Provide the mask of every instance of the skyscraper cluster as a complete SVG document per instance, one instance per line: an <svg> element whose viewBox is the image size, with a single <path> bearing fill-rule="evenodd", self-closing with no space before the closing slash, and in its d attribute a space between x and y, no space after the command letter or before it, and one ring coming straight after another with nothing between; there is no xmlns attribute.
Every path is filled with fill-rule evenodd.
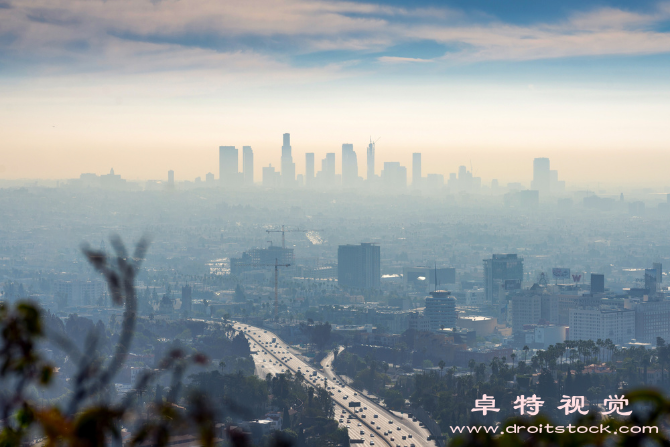
<svg viewBox="0 0 670 447"><path fill-rule="evenodd" d="M358 157L353 144L349 143L342 144L341 155L341 174L337 173L336 152L326 153L320 164L320 171L315 170L317 161L313 152L305 153L305 173L296 175L296 171L289 132L283 135L279 169L271 165L262 168L262 185L268 187L280 187L289 188L301 186L329 188L339 186L349 188L359 186L364 180L359 174ZM238 169L239 159L237 147L232 146L219 146L219 184L226 187L248 186L254 184L254 168L253 151L250 146L243 146L243 169L241 174ZM408 184L407 169L398 162L385 162L380 176L376 175L375 170L376 142L371 139L366 149L367 161L367 182L381 187L404 188ZM425 186L438 188L444 185L443 175L429 174L427 178L422 177L421 153L414 153L412 161L413 185L417 187Z"/></svg>
<svg viewBox="0 0 670 447"><path fill-rule="evenodd" d="M317 162L314 151L305 153L305 174L296 174L296 165L293 157L290 134L284 132L282 142L280 163L278 167L271 165L262 168L262 186L290 188L305 186L309 187L328 188L336 187L351 188L361 185L365 180L359 175L358 157L353 144L349 143L342 144L341 153L341 172L337 173L337 154L333 152L326 153L324 158L320 160L320 170L317 171ZM219 146L219 185L226 187L250 186L254 184L254 155L251 146L242 146L242 173L238 169L239 162L238 149L234 146ZM399 162L389 161L384 162L380 175L376 174L376 142L371 139L366 149L367 167L365 182L369 185L384 189L403 189L409 185L407 168ZM565 191L565 181L558 181L558 171L550 169L550 162L548 158L535 158L533 164L533 179L529 189L509 198L509 203L524 202L538 202L538 197L533 196L526 200L523 194L530 191L538 196ZM411 177L411 185L412 189L439 190L445 186L445 177L441 174L431 174L423 175L422 156L421 152L414 152L412 156ZM457 173L450 174L447 185L451 191L474 192L479 191L482 186L482 179L474 175L471 168L460 166ZM509 184L507 189L523 190L520 184ZM498 187L498 181L494 179L491 184L493 189ZM212 180L208 173L207 184L211 184ZM520 185L516 189L510 185Z"/></svg>
<svg viewBox="0 0 670 447"><path fill-rule="evenodd" d="M533 179L531 183L531 190L537 190L542 195L550 193L560 192L565 189L565 181L558 181L558 170L550 170L550 160L547 158L535 158L533 162Z"/></svg>

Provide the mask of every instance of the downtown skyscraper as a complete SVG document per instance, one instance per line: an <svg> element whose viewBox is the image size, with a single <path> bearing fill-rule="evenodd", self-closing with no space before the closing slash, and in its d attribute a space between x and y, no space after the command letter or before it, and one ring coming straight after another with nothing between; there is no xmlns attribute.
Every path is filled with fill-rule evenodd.
<svg viewBox="0 0 670 447"><path fill-rule="evenodd" d="M374 179L375 175L375 143L371 139L367 148L367 177L366 177L368 181Z"/></svg>
<svg viewBox="0 0 670 447"><path fill-rule="evenodd" d="M342 186L352 187L358 181L358 166L356 154L353 149L353 144L342 144Z"/></svg>
<svg viewBox="0 0 670 447"><path fill-rule="evenodd" d="M254 185L254 157L252 148L249 146L243 146L243 181L245 185Z"/></svg>
<svg viewBox="0 0 670 447"><path fill-rule="evenodd" d="M290 143L290 134L286 132L283 136L283 141L281 161L281 174L282 186L287 187L293 187L295 184L295 164L292 158L292 149Z"/></svg>
<svg viewBox="0 0 670 447"><path fill-rule="evenodd" d="M239 172L239 165L238 150L233 146L219 146L219 184L223 186L235 186L238 184Z"/></svg>

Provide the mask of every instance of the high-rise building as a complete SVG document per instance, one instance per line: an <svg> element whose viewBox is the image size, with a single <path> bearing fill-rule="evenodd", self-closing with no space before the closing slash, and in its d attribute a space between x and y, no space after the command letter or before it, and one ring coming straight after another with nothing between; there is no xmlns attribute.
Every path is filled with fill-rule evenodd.
<svg viewBox="0 0 670 447"><path fill-rule="evenodd" d="M239 165L238 150L233 146L219 146L219 183L224 186L236 186L239 175Z"/></svg>
<svg viewBox="0 0 670 447"><path fill-rule="evenodd" d="M521 294L514 295L511 300L512 308L512 330L514 334L523 330L525 325L533 324L537 324L541 317L542 305L541 296L534 293L519 293Z"/></svg>
<svg viewBox="0 0 670 447"><path fill-rule="evenodd" d="M270 165L267 167L262 167L262 183L264 187L279 187L281 184L281 174L275 170L275 168Z"/></svg>
<svg viewBox="0 0 670 447"><path fill-rule="evenodd" d="M320 185L326 187L331 187L335 185L335 153L327 153L325 158L322 161L322 169L317 175Z"/></svg>
<svg viewBox="0 0 670 447"><path fill-rule="evenodd" d="M635 339L639 342L656 344L656 337L660 337L667 341L670 340L670 301L658 301L644 302L640 303L635 306Z"/></svg>
<svg viewBox="0 0 670 447"><path fill-rule="evenodd" d="M444 187L444 175L440 174L428 174L425 180L426 186L429 190L434 191L438 191Z"/></svg>
<svg viewBox="0 0 670 447"><path fill-rule="evenodd" d="M416 188L422 186L422 170L421 153L413 153L412 160L412 186Z"/></svg>
<svg viewBox="0 0 670 447"><path fill-rule="evenodd" d="M546 193L550 192L551 180L550 159L546 158L535 158L533 162L533 179L531 185L531 189L540 191L540 193ZM556 178L557 180L557 173Z"/></svg>
<svg viewBox="0 0 670 447"><path fill-rule="evenodd" d="M371 139L367 149L367 180L373 180L375 176L375 143ZM670 204L670 198L669 201Z"/></svg>
<svg viewBox="0 0 670 447"><path fill-rule="evenodd" d="M188 284L182 287L181 296L181 310L183 314L190 315L192 310L192 287Z"/></svg>
<svg viewBox="0 0 670 447"><path fill-rule="evenodd" d="M590 274L591 281L590 286L590 290L592 294L597 293L605 293L605 284L604 286L605 281L604 274Z"/></svg>
<svg viewBox="0 0 670 447"><path fill-rule="evenodd" d="M606 309L590 307L581 307L576 309L570 309L569 314L569 336L570 340L591 340L595 341L599 339L603 340L610 339L616 344L622 344L630 342L636 335L636 314L634 310L628 309Z"/></svg>
<svg viewBox="0 0 670 447"><path fill-rule="evenodd" d="M481 187L481 177L475 177L471 171L468 171L466 166L460 166L457 174L452 172L448 181L448 185L452 190L459 191L478 191Z"/></svg>
<svg viewBox="0 0 670 447"><path fill-rule="evenodd" d="M243 146L243 177L245 185L254 185L254 157L252 148L249 146Z"/></svg>
<svg viewBox="0 0 670 447"><path fill-rule="evenodd" d="M363 243L360 245L342 245L338 247L338 282L340 287L345 288L361 289L365 290L370 289L379 289L381 277L380 270L380 246L369 243Z"/></svg>
<svg viewBox="0 0 670 447"><path fill-rule="evenodd" d="M440 290L430 292L430 297L426 297L426 302L424 316L428 319L430 330L435 332L441 329L450 329L456 327L457 316L456 311L456 301L454 297L450 295L450 291Z"/></svg>
<svg viewBox="0 0 670 447"><path fill-rule="evenodd" d="M351 187L358 179L358 169L357 158L356 154L353 149L353 144L342 144L342 185Z"/></svg>
<svg viewBox="0 0 670 447"><path fill-rule="evenodd" d="M292 149L290 143L290 134L286 132L283 136L283 141L281 161L281 171L282 185L286 187L290 187L294 186L295 182L295 164L292 158Z"/></svg>
<svg viewBox="0 0 670 447"><path fill-rule="evenodd" d="M173 170L169 170L168 173L168 179L167 184L169 188L174 188L175 184L174 176L174 172Z"/></svg>
<svg viewBox="0 0 670 447"><path fill-rule="evenodd" d="M97 280L93 281L74 280L70 281L59 280L54 283L54 292L62 297L68 306L76 306L95 305L105 293L105 284L101 281Z"/></svg>
<svg viewBox="0 0 670 447"><path fill-rule="evenodd" d="M653 263L653 267L656 271L656 281L659 286L662 282L662 263Z"/></svg>
<svg viewBox="0 0 670 447"><path fill-rule="evenodd" d="M205 177L205 181L208 186L213 186L215 182L215 178L213 173L209 172L211 173L207 173Z"/></svg>
<svg viewBox="0 0 670 447"><path fill-rule="evenodd" d="M384 168L381 173L381 178L383 183L385 187L390 188L406 188L407 184L407 169L398 162L384 162Z"/></svg>
<svg viewBox="0 0 670 447"><path fill-rule="evenodd" d="M305 183L307 187L313 184L315 176L315 162L314 153L306 153Z"/></svg>
<svg viewBox="0 0 670 447"><path fill-rule="evenodd" d="M496 305L500 303L504 290L520 289L523 278L523 258L519 258L516 254L493 254L492 259L484 259L484 275L485 297L486 303L490 305Z"/></svg>

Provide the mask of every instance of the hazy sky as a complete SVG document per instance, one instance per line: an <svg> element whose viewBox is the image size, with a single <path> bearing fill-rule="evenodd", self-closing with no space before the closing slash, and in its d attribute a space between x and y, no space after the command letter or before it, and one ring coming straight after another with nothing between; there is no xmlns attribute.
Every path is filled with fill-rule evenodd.
<svg viewBox="0 0 670 447"><path fill-rule="evenodd" d="M564 0L559 2L500 0L348 2L339 1L85 0L0 0L0 178L74 178L82 172L106 173L112 167L127 179L165 178L167 169L175 169L177 181L217 172L218 145L253 146L258 181L262 165L279 166L281 134L290 131L297 172L304 172L304 152L316 152L317 167L326 152L336 152L339 171L341 143L353 143L359 159L359 173L365 173L365 147L371 135L378 141L378 174L383 161L397 160L410 167L411 152L422 151L424 171L447 174L472 163L476 175L508 181L529 181L533 157L549 156L561 179L580 183L609 182L664 183L670 160L670 87L670 2Z"/></svg>

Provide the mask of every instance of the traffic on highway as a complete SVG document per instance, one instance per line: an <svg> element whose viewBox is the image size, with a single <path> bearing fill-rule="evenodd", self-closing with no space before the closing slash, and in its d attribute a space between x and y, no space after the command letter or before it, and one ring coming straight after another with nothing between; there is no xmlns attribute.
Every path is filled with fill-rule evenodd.
<svg viewBox="0 0 670 447"><path fill-rule="evenodd" d="M336 375L332 368L333 353L329 354L322 363L323 373L299 358L293 350L273 333L267 330L235 322L234 328L244 334L249 341L256 366L256 374L263 378L269 373L274 375L289 372L295 374L299 371L305 376L306 382L315 387L326 388L335 403L335 417L341 426L346 427L352 444L360 444L372 446L407 447L434 446L434 442L428 441L429 432L414 419L406 415L400 416L385 409L345 383Z"/></svg>

